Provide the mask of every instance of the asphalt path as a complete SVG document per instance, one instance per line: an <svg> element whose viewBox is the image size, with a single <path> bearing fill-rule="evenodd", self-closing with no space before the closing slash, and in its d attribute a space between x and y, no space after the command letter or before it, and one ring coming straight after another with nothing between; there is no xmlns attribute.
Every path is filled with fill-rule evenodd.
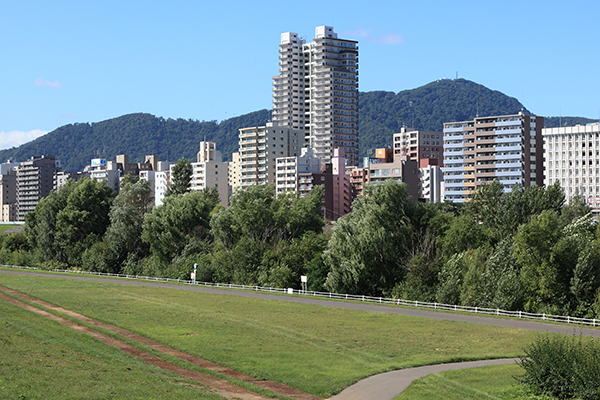
<svg viewBox="0 0 600 400"><path fill-rule="evenodd" d="M544 332L581 335L588 337L600 337L600 329L588 328L574 325L554 324L518 319L501 318L417 309L353 302L337 301L298 295L274 295L251 291L223 289L192 285L171 284L152 281L124 279L118 279L60 274L41 273L19 270L0 270L0 282L2 274L23 275L62 279L71 279L116 284L146 286L205 293L226 295L267 300L281 301L364 311L386 313L441 320L471 323ZM432 365L389 372L368 377L345 389L330 400L390 400L398 395L415 380L430 374L450 370L502 364L515 362L514 358Z"/></svg>

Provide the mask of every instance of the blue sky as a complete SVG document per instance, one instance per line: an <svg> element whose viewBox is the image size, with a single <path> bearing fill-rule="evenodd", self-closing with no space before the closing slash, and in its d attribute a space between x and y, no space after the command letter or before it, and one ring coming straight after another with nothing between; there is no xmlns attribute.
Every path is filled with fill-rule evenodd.
<svg viewBox="0 0 600 400"><path fill-rule="evenodd" d="M65 124L80 122L96 122L133 112L144 112L164 117L206 120L221 120L265 108L271 108L271 77L277 74L280 33L288 31L297 32L309 41L313 39L315 26L330 25L342 38L359 40L359 87L361 91L384 90L396 92L421 86L440 78L464 78L517 98L533 113L544 116L579 116L600 119L600 30L597 25L600 4L597 0L573 1L400 1L211 1L59 1L0 0L0 149L18 145Z"/></svg>

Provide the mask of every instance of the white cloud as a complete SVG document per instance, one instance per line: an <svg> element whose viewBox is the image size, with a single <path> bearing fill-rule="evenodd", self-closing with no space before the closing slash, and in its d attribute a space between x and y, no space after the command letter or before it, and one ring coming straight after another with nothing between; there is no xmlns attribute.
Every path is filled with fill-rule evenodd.
<svg viewBox="0 0 600 400"><path fill-rule="evenodd" d="M28 132L20 131L0 132L0 149L5 149L13 147L16 147L33 140L49 132L38 129L27 131Z"/></svg>
<svg viewBox="0 0 600 400"><path fill-rule="evenodd" d="M367 43L389 45L395 45L400 44L404 41L404 37L398 33L389 32L381 34L372 32L370 29L361 27L354 30L344 32L345 36L359 40Z"/></svg>
<svg viewBox="0 0 600 400"><path fill-rule="evenodd" d="M38 79L35 80L34 83L36 86L45 86L55 88L62 88L61 84L57 81L50 81L38 78Z"/></svg>

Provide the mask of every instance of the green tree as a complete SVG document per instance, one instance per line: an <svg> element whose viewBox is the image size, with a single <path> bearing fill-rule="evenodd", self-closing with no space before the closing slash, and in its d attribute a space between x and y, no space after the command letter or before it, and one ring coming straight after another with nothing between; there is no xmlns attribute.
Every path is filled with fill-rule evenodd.
<svg viewBox="0 0 600 400"><path fill-rule="evenodd" d="M186 194L191 190L192 167L190 162L184 158L180 158L172 170L171 177L171 181L169 187L167 191L166 196Z"/></svg>
<svg viewBox="0 0 600 400"><path fill-rule="evenodd" d="M63 210L66 206L68 197L79 184L70 178L66 184L57 191L53 191L46 197L40 200L34 211L30 212L25 215L25 223L23 231L28 241L31 248L37 255L40 261L45 262L58 259L61 250L59 241L56 238L56 218L59 212Z"/></svg>
<svg viewBox="0 0 600 400"><path fill-rule="evenodd" d="M56 214L56 238L60 252L59 261L66 262L71 266L80 267L82 262L81 257L83 252L97 242L101 240L109 224L109 213L113 197L113 191L103 182L87 178L83 178L72 191L67 198L66 206Z"/></svg>
<svg viewBox="0 0 600 400"><path fill-rule="evenodd" d="M356 293L372 295L380 295L390 290L403 279L405 272L404 265L411 234L410 217L414 211L405 185L392 180L388 180L380 184L367 186L363 195L354 200L352 212L339 219L334 226L327 250L324 253L324 260L330 271L325 285L328 290L335 292Z"/></svg>
<svg viewBox="0 0 600 400"><path fill-rule="evenodd" d="M120 273L126 260L137 262L149 254L149 246L142 241L143 224L145 215L151 210L153 203L152 190L148 181L140 180L132 180L122 186L119 195L115 198L109 214L110 224L106 232L104 243L96 245L88 250L89 254L85 254L84 268L105 272Z"/></svg>
<svg viewBox="0 0 600 400"><path fill-rule="evenodd" d="M190 241L202 241L206 239L210 229L210 213L219 201L218 192L214 190L206 189L202 191L193 191L184 195L166 197L162 206L156 207L150 212L145 215L142 231L142 240L149 245L152 252L165 264L170 263L173 258L181 254Z"/></svg>

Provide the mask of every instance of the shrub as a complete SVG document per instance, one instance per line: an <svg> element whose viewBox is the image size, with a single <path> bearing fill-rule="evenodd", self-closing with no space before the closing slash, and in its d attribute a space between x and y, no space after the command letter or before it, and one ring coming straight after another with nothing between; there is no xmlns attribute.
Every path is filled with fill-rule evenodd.
<svg viewBox="0 0 600 400"><path fill-rule="evenodd" d="M523 383L535 394L553 396L560 399L567 399L578 398L584 400L590 400L600 398L600 343L596 340L573 336L547 334L537 338L534 342L525 348L525 356L520 359L519 363L526 373L518 379Z"/></svg>

